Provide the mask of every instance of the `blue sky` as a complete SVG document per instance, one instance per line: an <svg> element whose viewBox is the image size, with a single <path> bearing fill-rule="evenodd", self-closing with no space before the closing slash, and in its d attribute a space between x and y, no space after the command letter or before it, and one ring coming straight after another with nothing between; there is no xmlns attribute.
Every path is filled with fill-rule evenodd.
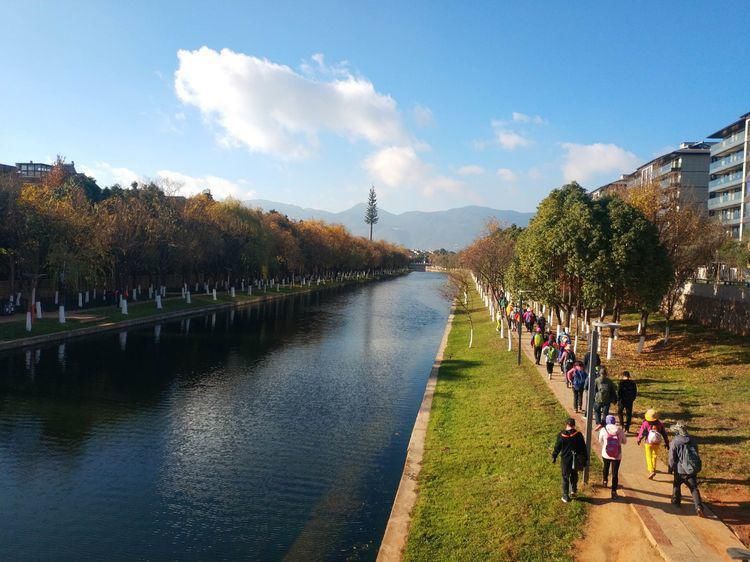
<svg viewBox="0 0 750 562"><path fill-rule="evenodd" d="M572 178L593 188L686 140L698 140L750 110L750 4L743 0L718 4L695 1L665 2L214 2L4 2L3 12L12 16L0 37L0 162L48 161L61 153L104 185L149 177L188 194L209 186L218 197L262 198L337 211L364 200L371 183L377 188L381 207L394 212L442 209L471 204L528 211L551 190Z"/></svg>

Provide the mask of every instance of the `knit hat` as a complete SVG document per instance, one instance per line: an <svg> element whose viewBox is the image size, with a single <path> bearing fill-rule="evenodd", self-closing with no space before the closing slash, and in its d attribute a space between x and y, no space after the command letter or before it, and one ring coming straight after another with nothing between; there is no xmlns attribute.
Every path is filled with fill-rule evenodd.
<svg viewBox="0 0 750 562"><path fill-rule="evenodd" d="M605 419L605 423L608 425L616 425L616 419L614 415L607 415Z"/></svg>
<svg viewBox="0 0 750 562"><path fill-rule="evenodd" d="M671 429L675 434L682 435L687 435L687 430L686 425L683 421L679 421L672 425Z"/></svg>

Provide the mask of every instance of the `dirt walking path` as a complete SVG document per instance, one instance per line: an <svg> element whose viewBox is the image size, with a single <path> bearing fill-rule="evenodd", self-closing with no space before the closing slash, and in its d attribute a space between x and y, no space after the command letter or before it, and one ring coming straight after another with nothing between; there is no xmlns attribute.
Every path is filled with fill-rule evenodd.
<svg viewBox="0 0 750 562"><path fill-rule="evenodd" d="M731 530L707 506L705 519L696 515L688 492L684 488L682 507L676 507L671 504L672 479L663 463L659 461L656 478L652 481L647 478L643 448L638 446L634 435L630 432L627 443L623 447L623 457L620 470L620 483L623 497L617 502L631 507L646 537L656 547L663 558L677 562L703 562L727 560L726 547L744 547ZM585 428L585 421L582 416L573 412L572 391L566 387L564 379L557 365L551 381L547 379L545 366L538 366L537 370L551 388L558 400L577 421L580 428ZM600 519L603 525L598 529L624 527L621 519L617 517L614 508L600 509L605 503L592 502L595 506L592 510L590 519ZM524 331L522 350L533 363L533 353L529 345L529 338ZM601 480L600 475L592 472L590 482L595 484ZM600 449L595 440L592 447L592 455L599 453ZM642 420L634 420L630 430L638 428ZM587 529L588 536L601 536L592 534L592 529ZM607 552L604 548L602 555L606 558ZM614 558L614 560L626 560L626 558Z"/></svg>

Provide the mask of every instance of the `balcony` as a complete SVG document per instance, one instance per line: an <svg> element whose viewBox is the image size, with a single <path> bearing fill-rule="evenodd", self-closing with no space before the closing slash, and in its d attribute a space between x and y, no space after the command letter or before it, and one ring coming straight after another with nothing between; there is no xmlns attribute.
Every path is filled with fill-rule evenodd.
<svg viewBox="0 0 750 562"><path fill-rule="evenodd" d="M738 205L742 198L741 196L741 192L733 192L717 197L708 199L708 210L714 210L719 209L728 206L734 206Z"/></svg>
<svg viewBox="0 0 750 562"><path fill-rule="evenodd" d="M712 174L718 173L724 170L735 166L740 165L744 162L744 154L742 150L731 154L720 159L710 163L709 171Z"/></svg>
<svg viewBox="0 0 750 562"><path fill-rule="evenodd" d="M714 180L711 180L708 185L709 192L714 191L718 189L725 188L735 185L741 185L742 181L742 170L734 172L721 176Z"/></svg>
<svg viewBox="0 0 750 562"><path fill-rule="evenodd" d="M739 145L744 141L745 135L745 131L743 129L729 137L711 146L710 151L711 156L715 156Z"/></svg>
<svg viewBox="0 0 750 562"><path fill-rule="evenodd" d="M663 176L675 171L679 171L680 167L677 161L673 161L663 166L658 170L657 177Z"/></svg>
<svg viewBox="0 0 750 562"><path fill-rule="evenodd" d="M742 222L741 221L739 214L735 217L730 219L725 219L720 217L720 221L722 225L738 225Z"/></svg>

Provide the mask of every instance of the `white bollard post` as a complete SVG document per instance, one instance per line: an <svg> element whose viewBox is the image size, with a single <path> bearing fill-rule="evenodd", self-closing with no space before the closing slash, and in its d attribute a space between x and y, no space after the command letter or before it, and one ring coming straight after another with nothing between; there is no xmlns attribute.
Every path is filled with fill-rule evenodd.
<svg viewBox="0 0 750 562"><path fill-rule="evenodd" d="M55 291L54 300L54 304L57 306L59 303L59 291Z"/></svg>
<svg viewBox="0 0 750 562"><path fill-rule="evenodd" d="M250 284L248 284L247 291L248 296L252 296L252 285Z"/></svg>
<svg viewBox="0 0 750 562"><path fill-rule="evenodd" d="M233 285L231 288L231 297L234 298L236 297L235 288Z"/></svg>
<svg viewBox="0 0 750 562"><path fill-rule="evenodd" d="M78 307L81 308L83 307L83 301L82 294L80 291L78 294Z"/></svg>
<svg viewBox="0 0 750 562"><path fill-rule="evenodd" d="M126 299L122 299L121 302L121 313L124 315L128 315L128 303Z"/></svg>
<svg viewBox="0 0 750 562"><path fill-rule="evenodd" d="M138 290L137 288L133 288L132 294L132 298L134 302L137 301L138 294Z"/></svg>
<svg viewBox="0 0 750 562"><path fill-rule="evenodd" d="M65 309L64 305L60 305L58 308L58 320L60 324L64 324L66 323L65 314Z"/></svg>
<svg viewBox="0 0 750 562"><path fill-rule="evenodd" d="M214 288L212 293L213 301L215 301L217 300L217 296L216 289Z"/></svg>
<svg viewBox="0 0 750 562"><path fill-rule="evenodd" d="M84 301L87 305L90 301L89 300L89 291L86 291L85 294Z"/></svg>
<svg viewBox="0 0 750 562"><path fill-rule="evenodd" d="M181 288L181 298L185 299L185 290L184 286L182 287Z"/></svg>
<svg viewBox="0 0 750 562"><path fill-rule="evenodd" d="M186 294L186 300L187 304L191 304L191 293L188 291Z"/></svg>
<svg viewBox="0 0 750 562"><path fill-rule="evenodd" d="M36 312L37 319L42 319L42 306L40 301L35 302Z"/></svg>
<svg viewBox="0 0 750 562"><path fill-rule="evenodd" d="M30 311L26 311L26 331L30 332L32 329L32 315Z"/></svg>
<svg viewBox="0 0 750 562"><path fill-rule="evenodd" d="M161 310L162 308L162 303L161 296L159 295L157 295L155 301L156 299L156 306L157 310Z"/></svg>

